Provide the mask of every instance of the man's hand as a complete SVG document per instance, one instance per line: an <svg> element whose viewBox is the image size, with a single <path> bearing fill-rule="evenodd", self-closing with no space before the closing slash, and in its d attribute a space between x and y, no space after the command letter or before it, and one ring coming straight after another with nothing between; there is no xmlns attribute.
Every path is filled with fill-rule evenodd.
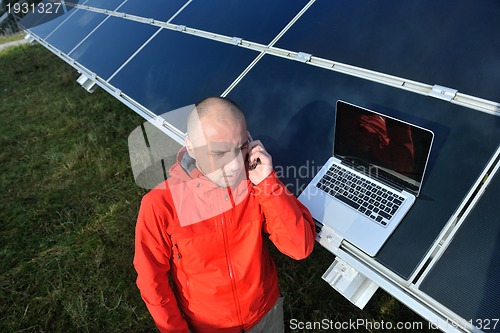
<svg viewBox="0 0 500 333"><path fill-rule="evenodd" d="M272 158L270 154L266 151L263 145L260 140L253 140L249 134L250 141L248 147L248 176L251 182L255 185L257 185L269 175L273 171Z"/></svg>

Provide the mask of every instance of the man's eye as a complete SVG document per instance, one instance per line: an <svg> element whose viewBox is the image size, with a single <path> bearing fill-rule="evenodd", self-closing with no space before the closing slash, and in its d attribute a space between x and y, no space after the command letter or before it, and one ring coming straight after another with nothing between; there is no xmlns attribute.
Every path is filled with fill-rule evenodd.
<svg viewBox="0 0 500 333"><path fill-rule="evenodd" d="M226 153L222 152L212 152L211 154L214 156L222 156Z"/></svg>

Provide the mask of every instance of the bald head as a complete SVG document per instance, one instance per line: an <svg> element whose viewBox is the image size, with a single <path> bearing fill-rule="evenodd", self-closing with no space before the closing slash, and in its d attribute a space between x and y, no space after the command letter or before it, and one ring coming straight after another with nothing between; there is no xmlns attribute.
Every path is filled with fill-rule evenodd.
<svg viewBox="0 0 500 333"><path fill-rule="evenodd" d="M220 186L230 185L238 179L244 169L244 161L243 157L246 156L248 144L248 135L245 118L243 114L235 103L228 99L217 97L210 97L198 103L189 115L187 125L188 132L185 139L187 151L190 156L196 160L196 164L199 170L213 182Z"/></svg>
<svg viewBox="0 0 500 333"><path fill-rule="evenodd" d="M214 122L223 125L231 126L236 123L244 123L246 126L246 122L243 114L236 103L227 98L217 97L209 97L197 103L188 118L187 127L187 133L189 137L193 138L198 136L203 133L203 124L207 122Z"/></svg>

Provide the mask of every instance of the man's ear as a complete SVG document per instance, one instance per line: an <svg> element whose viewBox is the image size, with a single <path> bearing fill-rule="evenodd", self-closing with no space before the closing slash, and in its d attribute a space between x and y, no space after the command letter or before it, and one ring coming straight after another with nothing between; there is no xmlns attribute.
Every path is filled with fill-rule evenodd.
<svg viewBox="0 0 500 333"><path fill-rule="evenodd" d="M188 135L186 135L185 138L185 144L187 151L187 152L191 158L195 159L194 148L193 144L190 139Z"/></svg>

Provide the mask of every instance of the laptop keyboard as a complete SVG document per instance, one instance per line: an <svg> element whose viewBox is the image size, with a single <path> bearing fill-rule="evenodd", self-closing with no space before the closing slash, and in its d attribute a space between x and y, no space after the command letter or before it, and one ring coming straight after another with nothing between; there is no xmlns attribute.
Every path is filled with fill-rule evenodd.
<svg viewBox="0 0 500 333"><path fill-rule="evenodd" d="M405 199L401 196L382 187L372 182L368 179L360 177L354 173L349 171L334 164L329 169L322 178L316 185L320 189L333 196L365 215L377 223L384 227L388 225L392 217Z"/></svg>

